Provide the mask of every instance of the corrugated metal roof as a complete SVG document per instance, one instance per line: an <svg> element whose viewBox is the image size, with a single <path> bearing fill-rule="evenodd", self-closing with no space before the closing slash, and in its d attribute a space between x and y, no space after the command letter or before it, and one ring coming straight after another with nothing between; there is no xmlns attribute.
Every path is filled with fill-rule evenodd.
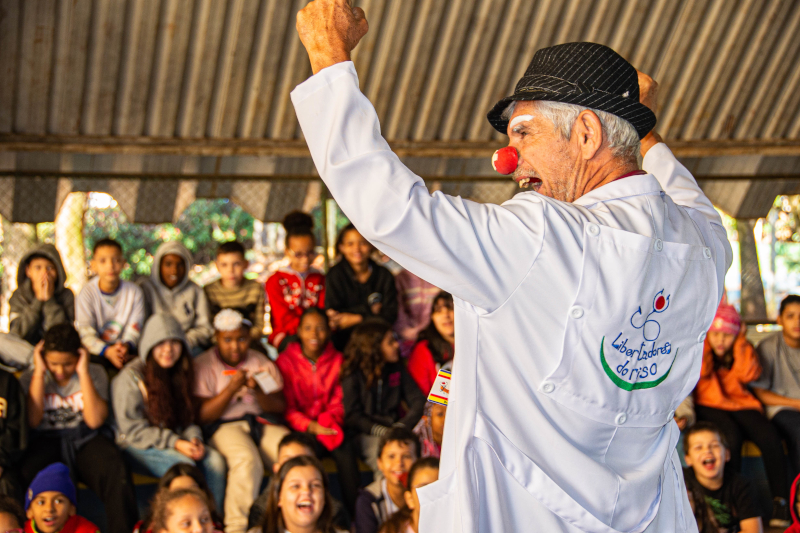
<svg viewBox="0 0 800 533"><path fill-rule="evenodd" d="M607 44L660 82L659 131L693 171L707 177L722 174L800 176L800 0L360 0L371 29L353 54L362 89L378 110L385 137L424 176L491 176L488 163L475 164L503 141L484 118L495 100L509 94L538 48L582 39ZM53 152L71 153L74 164L55 163L61 172L96 171L105 163L75 159L79 154L106 154L117 162L141 155L143 162L131 172L158 173L164 153L186 158L172 174L190 178L210 165L218 175L223 161L243 159L229 173L314 176L289 97L290 90L310 74L308 59L295 31L295 14L308 0L0 0L0 156L0 171L51 170ZM25 151L32 151L34 161L22 162ZM736 196L732 188L708 188Z"/></svg>
<svg viewBox="0 0 800 533"><path fill-rule="evenodd" d="M800 139L800 1L786 0L360 0L370 23L370 31L353 55L363 89L378 110L388 140L440 141L489 140L496 136L484 117L493 102L510 92L537 48L578 39L606 43L661 83L660 131L669 139L716 140ZM295 14L306 0L0 0L0 133L226 139L296 139L300 136L288 92L311 73L307 58L294 29Z"/></svg>

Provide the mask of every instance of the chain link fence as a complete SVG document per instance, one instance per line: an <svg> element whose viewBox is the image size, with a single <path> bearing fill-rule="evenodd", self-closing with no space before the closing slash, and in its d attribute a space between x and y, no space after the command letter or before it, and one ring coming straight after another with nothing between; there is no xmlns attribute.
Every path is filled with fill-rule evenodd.
<svg viewBox="0 0 800 533"><path fill-rule="evenodd" d="M100 238L111 237L122 244L127 263L121 278L134 281L150 274L155 251L164 241L179 240L192 252L195 263L189 271L191 279L202 286L216 279L217 273L213 261L219 243L236 239L244 244L250 264L246 276L263 283L270 274L284 264L284 230L279 222L262 222L250 213L259 205L260 212L287 213L299 206L314 217L320 254L315 265L324 269L335 254L332 244L339 229L349 222L332 200L327 201L320 181L316 183L317 191L310 195L308 184L263 180L253 180L233 183L209 180L146 180L134 187L129 180L85 180L56 178L34 179L17 177L16 191L3 201L26 202L9 212L30 215L43 204L55 204L54 222L25 223L15 222L0 216L0 331L8 331L8 300L17 286L19 261L31 248L44 243L54 244L60 253L67 275L66 284L76 295L92 275L89 267L93 246ZM428 189L483 202L502 203L515 193L515 184L495 179L478 180L427 180ZM170 223L153 224L131 221L132 216L137 220L157 218L175 220Z"/></svg>

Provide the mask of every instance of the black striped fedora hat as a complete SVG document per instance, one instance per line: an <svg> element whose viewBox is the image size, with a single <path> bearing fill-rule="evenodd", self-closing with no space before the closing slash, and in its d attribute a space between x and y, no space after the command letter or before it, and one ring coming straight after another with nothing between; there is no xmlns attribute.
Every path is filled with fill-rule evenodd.
<svg viewBox="0 0 800 533"><path fill-rule="evenodd" d="M537 51L524 75L517 84L513 95L501 99L486 116L496 131L506 134L508 122L501 116L512 101L523 101L542 100L574 104L614 114L633 125L641 139L656 125L656 118L653 112L639 102L639 90L637 73L634 67L612 49L596 43L578 42L548 47Z"/></svg>

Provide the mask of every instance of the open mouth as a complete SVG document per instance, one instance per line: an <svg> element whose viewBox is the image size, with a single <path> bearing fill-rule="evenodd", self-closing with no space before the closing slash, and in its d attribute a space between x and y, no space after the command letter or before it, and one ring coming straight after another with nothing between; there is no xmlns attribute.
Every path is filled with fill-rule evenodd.
<svg viewBox="0 0 800 533"><path fill-rule="evenodd" d="M703 460L701 464L702 464L703 468L710 471L714 470L716 466L716 459L712 457L708 457Z"/></svg>
<svg viewBox="0 0 800 533"><path fill-rule="evenodd" d="M518 186L522 189L526 189L530 188L534 190L534 191L538 190L542 183L542 180L533 174L523 174L515 172L513 178L514 181L518 183Z"/></svg>
<svg viewBox="0 0 800 533"><path fill-rule="evenodd" d="M305 500L298 502L297 507L298 511L302 513L309 514L313 514L313 504L310 500L306 501Z"/></svg>

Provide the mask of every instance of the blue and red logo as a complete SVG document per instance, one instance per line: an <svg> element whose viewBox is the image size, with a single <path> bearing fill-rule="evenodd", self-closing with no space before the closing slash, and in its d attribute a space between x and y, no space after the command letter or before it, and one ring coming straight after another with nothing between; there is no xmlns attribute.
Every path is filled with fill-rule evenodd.
<svg viewBox="0 0 800 533"><path fill-rule="evenodd" d="M664 295L664 288L653 297L652 309L645 315L640 305L631 316L629 320L631 326L636 330L641 330L643 341L638 344L635 339L629 344L630 339L621 330L611 345L614 350L626 358L613 369L606 359L604 346L605 336L601 341L600 355L602 367L613 383L624 390L628 391L652 388L663 382L669 374L677 354L676 350L669 368L661 376L655 377L660 373L658 367L660 356L672 354L672 346L669 341L659 344L656 342L661 334L661 325L658 320L658 316L669 308L670 302L670 295Z"/></svg>

